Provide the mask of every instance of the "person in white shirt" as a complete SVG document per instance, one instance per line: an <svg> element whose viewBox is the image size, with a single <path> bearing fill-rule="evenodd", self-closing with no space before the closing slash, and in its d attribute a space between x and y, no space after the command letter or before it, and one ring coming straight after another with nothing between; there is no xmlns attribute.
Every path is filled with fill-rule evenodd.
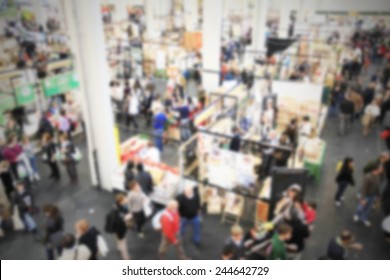
<svg viewBox="0 0 390 280"><path fill-rule="evenodd" d="M377 100L373 100L372 103L367 106L366 106L362 120L363 128L363 135L368 135L370 128L374 123L375 121L379 116L381 111Z"/></svg>
<svg viewBox="0 0 390 280"><path fill-rule="evenodd" d="M129 94L127 102L128 103L127 107L128 111L127 110L126 126L129 127L131 123L134 125L135 129L138 129L138 125L136 121L136 117L138 116L140 107L140 104L138 95L135 93L131 93L133 94Z"/></svg>
<svg viewBox="0 0 390 280"><path fill-rule="evenodd" d="M142 153L142 158L146 160L149 160L156 163L160 163L160 151L155 147L151 141L149 141L147 145L143 154Z"/></svg>
<svg viewBox="0 0 390 280"><path fill-rule="evenodd" d="M74 236L72 234L68 234L63 237L62 243L63 249L61 255L58 259L61 260L89 260L91 253L87 246L86 246L82 244L76 244L76 240Z"/></svg>

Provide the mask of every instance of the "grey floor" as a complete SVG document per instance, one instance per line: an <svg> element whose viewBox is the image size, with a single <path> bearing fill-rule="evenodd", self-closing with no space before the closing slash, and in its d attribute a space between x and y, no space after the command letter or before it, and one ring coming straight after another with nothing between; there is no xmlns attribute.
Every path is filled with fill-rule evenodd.
<svg viewBox="0 0 390 280"><path fill-rule="evenodd" d="M318 217L315 229L308 241L303 257L305 259L316 259L325 254L328 241L342 229L350 229L356 236L358 241L364 243L364 251L349 254L349 259L390 259L390 244L385 243L380 229L381 213L373 211L370 218L373 224L371 228L367 228L352 221L353 212L357 204L356 193L361 181L360 171L365 163L380 153L384 147L379 137L379 127L372 131L370 135L366 137L362 136L360 123L355 123L353 130L346 136L341 139L337 134L337 119L328 119L324 130L323 137L327 143L327 150L321 182L318 186L314 185L307 191L307 198L318 202ZM73 225L79 218L86 218L99 229L103 230L105 216L113 202L113 194L90 187L87 161L85 157L79 165L81 181L78 187L67 183L65 171L62 167L63 179L61 183L55 184L45 178L35 188L38 206L49 202L58 204L64 216L66 231L73 232ZM216 259L221 251L223 244L229 233L229 225L221 225L219 216L212 216L208 215L203 217L202 230L203 247L199 249L192 245L189 233L184 240L185 250L192 259ZM45 259L44 247L31 236L23 233L12 233L0 239L0 259ZM356 171L357 187L347 189L345 204L339 208L334 205L333 197L335 192L334 180L336 162L348 155L356 158ZM144 239L139 239L134 232L129 232L127 237L130 254L135 259L155 259L160 237L159 232L154 232L148 223L146 230L146 235ZM169 144L163 155L163 160L173 165L177 159L175 144ZM107 259L119 259L120 255L115 248L114 238L103 232L111 249ZM40 169L44 178L48 175L47 167L41 165ZM132 134L122 129L121 138L125 139ZM169 259L175 259L175 254L171 251L167 257ZM42 226L42 215L37 215L38 222ZM79 141L81 147L85 148L84 143Z"/></svg>

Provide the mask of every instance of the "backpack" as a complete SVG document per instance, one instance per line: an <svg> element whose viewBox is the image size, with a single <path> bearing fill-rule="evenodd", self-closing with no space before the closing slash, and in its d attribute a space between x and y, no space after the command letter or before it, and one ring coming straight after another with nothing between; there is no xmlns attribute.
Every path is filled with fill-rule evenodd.
<svg viewBox="0 0 390 280"><path fill-rule="evenodd" d="M105 231L110 234L114 233L115 231L116 213L117 212L113 209L106 215L105 226Z"/></svg>

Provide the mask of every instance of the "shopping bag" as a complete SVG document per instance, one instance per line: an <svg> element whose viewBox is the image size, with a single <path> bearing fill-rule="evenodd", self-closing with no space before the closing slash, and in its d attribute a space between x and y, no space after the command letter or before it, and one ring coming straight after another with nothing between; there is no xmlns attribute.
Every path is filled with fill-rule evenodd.
<svg viewBox="0 0 390 280"><path fill-rule="evenodd" d="M105 257L106 257L109 251L109 248L106 241L105 240L102 236L102 235L99 234L97 238L98 251L100 256Z"/></svg>
<svg viewBox="0 0 390 280"><path fill-rule="evenodd" d="M74 149L74 153L72 155L72 159L77 162L81 161L82 157L82 155L79 149L80 148L75 147Z"/></svg>
<svg viewBox="0 0 390 280"><path fill-rule="evenodd" d="M20 218L19 211L17 207L15 205L13 208L13 213L12 217L13 227L15 231L20 231L25 229L24 225L21 219Z"/></svg>
<svg viewBox="0 0 390 280"><path fill-rule="evenodd" d="M143 203L143 210L146 217L150 217L151 216L153 212L153 208L152 203L150 198L148 197L143 193L144 200Z"/></svg>
<svg viewBox="0 0 390 280"><path fill-rule="evenodd" d="M17 169L17 173L19 178L22 179L27 177L27 170L24 165L25 164L19 163L18 162Z"/></svg>

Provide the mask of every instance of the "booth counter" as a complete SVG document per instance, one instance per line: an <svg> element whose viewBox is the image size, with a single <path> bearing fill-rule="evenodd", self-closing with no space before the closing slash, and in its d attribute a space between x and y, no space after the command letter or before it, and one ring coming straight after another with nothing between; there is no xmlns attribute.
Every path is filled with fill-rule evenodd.
<svg viewBox="0 0 390 280"><path fill-rule="evenodd" d="M127 162L131 160L136 163L142 163L145 169L151 174L154 185L154 190L150 196L152 201L159 204L164 205L171 199L177 195L180 188L180 177L178 168L167 165L156 161L157 158L151 155L159 153L154 147L148 149L147 145L149 141L149 137L145 135L137 135L120 144L120 166L112 175L113 188L122 191L126 191L125 186L125 173ZM149 150L151 149L155 149L154 151Z"/></svg>

